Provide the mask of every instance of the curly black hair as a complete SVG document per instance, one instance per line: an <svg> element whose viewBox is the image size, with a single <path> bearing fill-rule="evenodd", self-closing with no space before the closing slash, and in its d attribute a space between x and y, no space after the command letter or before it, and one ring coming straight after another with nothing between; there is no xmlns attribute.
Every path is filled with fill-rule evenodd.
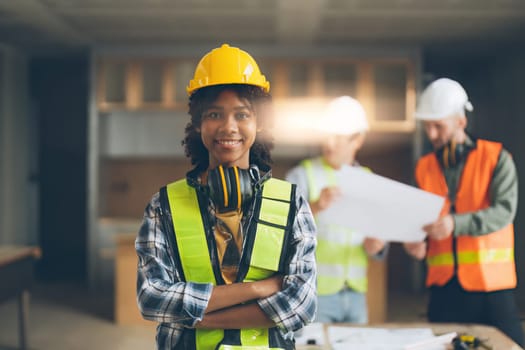
<svg viewBox="0 0 525 350"><path fill-rule="evenodd" d="M273 139L267 130L271 124L272 113L270 107L271 95L258 86L242 84L222 84L202 88L197 90L190 96L189 103L189 112L191 119L185 129L185 137L181 144L184 146L186 156L191 159L191 164L195 166L195 170L204 171L209 167L209 153L202 141L200 133L196 130L200 127L203 114L213 103L223 91L228 90L233 91L239 98L247 101L256 114L258 127L261 127L262 131L258 132L254 143L250 149L250 164L254 164L264 171L269 171L272 163L270 150L273 148Z"/></svg>

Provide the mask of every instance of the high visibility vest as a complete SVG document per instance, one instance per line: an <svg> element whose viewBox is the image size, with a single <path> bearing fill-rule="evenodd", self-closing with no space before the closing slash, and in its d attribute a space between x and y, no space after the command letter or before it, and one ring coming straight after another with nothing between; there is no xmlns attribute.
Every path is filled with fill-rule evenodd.
<svg viewBox="0 0 525 350"><path fill-rule="evenodd" d="M238 281L248 282L264 279L272 276L282 267L287 239L292 223L293 214L290 209L294 191L290 183L274 179L270 179L265 182L258 202L260 210L254 214L255 224L247 234L244 251L239 268ZM167 185L166 190L174 230L178 256L181 264L184 280L203 283L224 284L220 272L216 254L210 254L210 249L216 249L213 237L209 240L205 229L214 230L204 223L196 189L188 185L185 179ZM239 330L205 329L195 329L195 350L236 349L282 349L276 345L276 337L281 337L276 328L269 329L243 329ZM208 208L202 208L205 213Z"/></svg>
<svg viewBox="0 0 525 350"><path fill-rule="evenodd" d="M457 266L457 278L464 289L470 291L492 291L512 288L516 287L516 275L514 259L514 232L512 223L497 231L477 237L460 234L455 238L451 236L442 240L429 239L427 257L428 272L426 286L436 285L441 286L445 284L452 278ZM457 214L472 212L484 209L490 206L490 187L494 170L497 164L502 147L500 143L483 140L477 140L477 145L469 154L466 160L456 196L455 210ZM445 178L435 153L430 153L419 160L416 169L416 179L420 188L436 194L448 197L448 190ZM441 216L448 214L450 210L451 204L447 197L446 203L442 211ZM454 240L456 240L456 250L453 251Z"/></svg>
<svg viewBox="0 0 525 350"><path fill-rule="evenodd" d="M318 274L317 281L317 290L319 295L329 295L337 293L346 286L363 293L367 291L367 275L368 257L363 247L364 235L349 228L321 221L316 216L316 222L318 234L318 243L316 251L316 257ZM327 164L320 158L304 160L300 165L305 169L308 182L309 201L313 202L319 199L322 188L337 185L337 182L334 169Z"/></svg>

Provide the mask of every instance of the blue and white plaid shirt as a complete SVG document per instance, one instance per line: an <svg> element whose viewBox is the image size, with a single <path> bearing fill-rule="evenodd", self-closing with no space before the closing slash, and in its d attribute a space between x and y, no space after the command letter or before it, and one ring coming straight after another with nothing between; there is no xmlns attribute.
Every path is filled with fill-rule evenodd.
<svg viewBox="0 0 525 350"><path fill-rule="evenodd" d="M139 260L138 265L137 296L138 304L144 318L148 320L159 322L157 329L157 349L174 349L181 338L186 327L192 328L197 322L203 319L205 310L211 295L213 284L207 283L183 282L176 266L173 253L169 248L168 239L161 223L159 193L153 196L145 210L143 220L135 245ZM314 220L308 204L301 195L296 195L296 212L290 244L287 252L290 263L286 268L282 290L269 297L257 300L258 304L268 317L273 320L285 338L293 337L293 331L298 330L314 319L316 308L316 267L315 262L316 232ZM209 211L212 216L213 210L210 206Z"/></svg>

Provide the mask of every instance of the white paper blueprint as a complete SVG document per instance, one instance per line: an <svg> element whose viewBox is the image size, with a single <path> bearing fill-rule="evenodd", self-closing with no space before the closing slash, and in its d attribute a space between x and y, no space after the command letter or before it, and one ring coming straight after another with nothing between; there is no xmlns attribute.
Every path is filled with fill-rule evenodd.
<svg viewBox="0 0 525 350"><path fill-rule="evenodd" d="M349 349L372 350L404 350L410 348L411 344L420 343L437 339L430 328L378 328L358 327L328 326L328 337L333 350L345 350ZM430 344L422 349L427 350L446 350L445 342L427 343ZM450 343L450 339L446 339L446 342Z"/></svg>
<svg viewBox="0 0 525 350"><path fill-rule="evenodd" d="M357 168L353 168L345 174L345 179L338 179L338 183L341 190L342 196L338 199L328 208L317 214L318 219L335 224L351 228L362 233L366 236L378 238L386 241L401 242L422 241L425 236L422 227L437 220L444 203L445 198L379 175Z"/></svg>

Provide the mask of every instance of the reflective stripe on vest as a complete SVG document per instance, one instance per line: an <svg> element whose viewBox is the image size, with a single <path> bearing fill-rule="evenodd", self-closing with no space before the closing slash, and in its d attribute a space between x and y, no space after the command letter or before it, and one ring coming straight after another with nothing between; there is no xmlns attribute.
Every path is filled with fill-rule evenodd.
<svg viewBox="0 0 525 350"><path fill-rule="evenodd" d="M456 239L457 277L462 287L469 291L492 291L512 288L516 287L516 276L514 258L514 236L513 225L511 224L497 231L477 237L460 234ZM469 154L465 163L456 198L455 208L457 214L472 212L484 209L490 206L490 187L494 170L497 164L502 147L500 143L481 140L477 140L477 145ZM453 238L449 237L442 240L435 240L429 239L429 247L427 255L428 271L426 285L445 285L454 275L454 265ZM431 153L421 158L416 168L416 179L419 186L423 189L442 196L447 196L448 190L445 178L435 154ZM447 215L451 206L448 198L441 215Z"/></svg>
<svg viewBox="0 0 525 350"><path fill-rule="evenodd" d="M458 252L457 257L458 263L467 264L494 263L505 263L513 259L514 253L513 249L507 248L509 249L488 249L480 251L470 251ZM428 263L435 266L442 265L453 265L454 261L453 254L449 253L438 254L428 258Z"/></svg>
<svg viewBox="0 0 525 350"><path fill-rule="evenodd" d="M350 229L329 223L318 223L318 242L316 253L318 273L317 282L317 290L319 295L328 295L337 293L347 285L358 292L367 292L367 275L368 257L362 245L363 235ZM335 171L319 157L313 160L305 160L300 163L307 173L309 201L313 202L319 199L322 188L337 185Z"/></svg>
<svg viewBox="0 0 525 350"><path fill-rule="evenodd" d="M283 248L285 232L289 215L292 190L290 183L280 180L271 178L264 183L261 207L257 224L254 247L251 256L250 267L243 281L247 282L264 279L272 275L276 271L278 271L281 253Z"/></svg>
<svg viewBox="0 0 525 350"><path fill-rule="evenodd" d="M168 198L177 245L183 271L186 281L217 284L210 256L203 222L197 196L196 190L187 184L185 179L167 185ZM291 184L280 180L270 179L264 183L262 195L261 209L259 215L249 268L244 281L254 281L270 277L278 270L290 208L291 194ZM250 346L256 349L269 349L269 329L240 329L241 346L235 347L220 347L226 349L242 349L242 346ZM224 337L224 331L220 329L207 330L203 329L195 329L197 350L214 350Z"/></svg>

